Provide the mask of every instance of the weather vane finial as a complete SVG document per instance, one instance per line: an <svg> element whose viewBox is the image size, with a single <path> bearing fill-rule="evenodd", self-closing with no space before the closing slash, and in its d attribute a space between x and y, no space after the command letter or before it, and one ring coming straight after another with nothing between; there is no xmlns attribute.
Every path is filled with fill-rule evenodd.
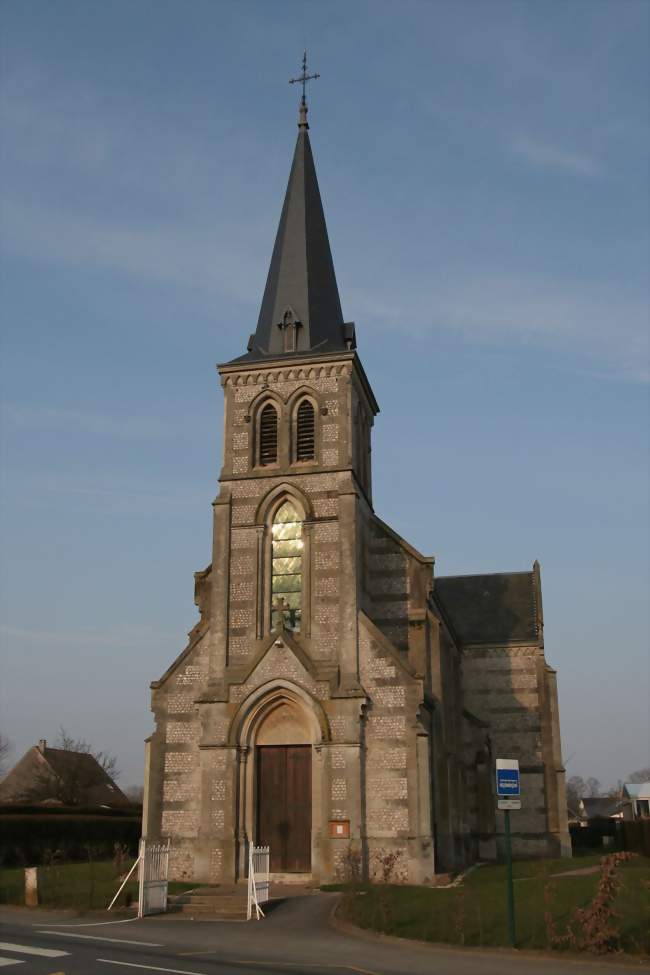
<svg viewBox="0 0 650 975"><path fill-rule="evenodd" d="M302 73L296 78L290 79L289 84L302 83L302 96L300 106L299 123L299 127L308 127L306 117L307 113L306 94L306 83L310 80L317 79L321 76L317 73L311 74L307 74L307 52L305 49L302 62Z"/></svg>

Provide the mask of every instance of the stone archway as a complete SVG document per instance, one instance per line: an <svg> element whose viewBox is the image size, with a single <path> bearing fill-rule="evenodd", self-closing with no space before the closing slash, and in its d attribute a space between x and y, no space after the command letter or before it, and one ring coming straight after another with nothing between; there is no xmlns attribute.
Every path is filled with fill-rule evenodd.
<svg viewBox="0 0 650 975"><path fill-rule="evenodd" d="M256 738L254 760L255 764L256 810L255 844L270 847L270 864L272 873L311 873L312 793L312 745L309 727L302 709L284 700L268 712L261 721Z"/></svg>
<svg viewBox="0 0 650 975"><path fill-rule="evenodd" d="M249 844L269 845L271 852L271 873L301 876L318 873L319 839L322 832L321 819L322 743L329 738L326 718L319 704L300 687L282 681L275 681L253 692L242 704L232 727L240 758L238 789L239 793L237 834L239 843L238 873L241 878L246 875L246 858Z"/></svg>

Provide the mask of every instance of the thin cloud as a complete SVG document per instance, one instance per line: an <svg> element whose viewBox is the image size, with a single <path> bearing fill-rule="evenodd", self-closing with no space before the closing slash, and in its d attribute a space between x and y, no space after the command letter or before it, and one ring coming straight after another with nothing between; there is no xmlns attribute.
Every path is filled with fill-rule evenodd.
<svg viewBox="0 0 650 975"><path fill-rule="evenodd" d="M142 224L116 224L89 216L60 212L47 207L33 207L16 202L6 201L3 208L3 245L5 250L20 256L75 268L98 269L121 272L158 281L170 282L230 296L235 299L250 301L250 276L244 269L250 266L243 252L219 242L228 238L228 228L223 225L217 227L214 234L180 228L175 225L153 227Z"/></svg>
<svg viewBox="0 0 650 975"><path fill-rule="evenodd" d="M78 513L94 514L158 516L161 512L170 515L175 512L200 510L209 504L211 497L209 488L202 494L196 491L196 485L188 486L178 485L177 490L160 491L152 490L151 486L134 478L122 478L115 476L83 479L72 474L48 473L35 478L14 474L10 483L6 487L6 500L16 506L43 509L61 509Z"/></svg>
<svg viewBox="0 0 650 975"><path fill-rule="evenodd" d="M164 437L181 433L181 427L177 424L150 417L143 417L107 415L75 410L42 406L34 406L15 404L8 404L3 407L4 420L13 427L22 429L43 430L51 429L77 431L91 434L95 436L111 436L130 439Z"/></svg>
<svg viewBox="0 0 650 975"><path fill-rule="evenodd" d="M650 354L647 327L647 304L642 296L623 295L608 286L585 285L532 275L508 275L494 271L431 283L427 292L405 288L410 300L397 307L390 304L390 281L386 286L387 298L384 306L380 292L357 291L353 296L353 304L366 308L368 317L380 328L414 333L445 329L470 336L472 340L493 344L506 343L557 349L567 353L596 377L646 383L650 381Z"/></svg>
<svg viewBox="0 0 650 975"><path fill-rule="evenodd" d="M514 153L535 167L545 169L557 169L567 171L577 175L593 177L601 175L601 166L595 158L587 154L569 150L553 144L540 142L523 135L518 135L512 141L511 148Z"/></svg>
<svg viewBox="0 0 650 975"><path fill-rule="evenodd" d="M75 269L106 270L189 287L248 303L251 293L250 267L263 266L255 247L270 249L271 242L265 214L275 210L275 201L258 201L245 215L234 197L217 190L244 179L262 151L255 132L246 129L230 134L228 151L209 152L202 140L160 123L145 133L137 109L118 111L93 87L71 85L67 80L44 75L39 68L27 66L5 80L0 93L0 117L5 137L3 195L2 246L6 254ZM84 191L99 184L106 190L100 203ZM104 203L114 197L121 205L111 210Z"/></svg>
<svg viewBox="0 0 650 975"><path fill-rule="evenodd" d="M148 625L128 625L114 628L96 629L44 630L11 626L2 624L0 628L0 632L5 638L39 644L64 644L70 646L84 646L129 647L146 645L155 645L161 641L173 638L176 634L158 632Z"/></svg>
<svg viewBox="0 0 650 975"><path fill-rule="evenodd" d="M6 194L3 216L4 245L7 251L32 260L89 271L100 270L192 288L216 306L225 296L248 310L259 301L276 217L268 223L256 203L245 213L226 196L214 196L214 185L230 185L230 176L212 171L202 148L190 142L170 168L196 189L203 205L199 220L195 213L175 214L162 207L154 220L138 209L128 216L87 211L80 200L65 208L53 201L40 203L21 186L11 198ZM361 325L363 319L399 329L418 330L448 328L490 342L535 343L569 351L582 366L612 377L648 381L647 312L640 296L589 282L528 278L474 265L473 274L429 280L426 292L420 279L410 287L401 265L392 280L370 280L367 288L361 287L357 255L349 287L342 289L342 297ZM78 99L82 109L77 117L65 111L74 93L54 89L42 106L43 79L37 77L31 84L15 84L6 114L12 138L33 166L49 152L72 169L88 169L114 186L124 175L116 160L134 154L123 151L134 131L134 122L113 117L91 92ZM596 157L519 134L510 140L510 150L529 165L592 179L603 171ZM62 428L67 425L99 434L131 437L163 435L146 417L123 427L118 418L86 417L60 412L42 416L43 423ZM233 160L256 159L259 153L243 152L240 144L220 158L219 167L234 165ZM159 166L152 164L146 146L138 144L139 168L160 178ZM150 151L162 159L175 141L160 133ZM38 425L39 417L22 414L12 421L23 426ZM156 192L169 191L167 171ZM73 165L59 147L72 146ZM47 128L48 114L57 119L54 133ZM259 269L253 281L250 268Z"/></svg>
<svg viewBox="0 0 650 975"><path fill-rule="evenodd" d="M184 208L194 200L200 199L199 213L203 212L207 194L216 186L230 182L242 169L242 160L254 159L259 148L254 133L246 129L229 133L229 152L209 152L203 140L189 137L184 129L182 138L173 124L158 118L155 126L143 125L142 107L136 102L129 106L114 107L101 90L88 85L76 85L60 75L46 73L32 65L23 65L22 70L4 78L0 94L0 117L4 135L3 162L18 180L45 173L55 182L65 175L76 180L88 178L119 190L122 194L132 192L158 197L162 204L169 204L170 195L182 197ZM206 194L188 194L187 187L204 187Z"/></svg>

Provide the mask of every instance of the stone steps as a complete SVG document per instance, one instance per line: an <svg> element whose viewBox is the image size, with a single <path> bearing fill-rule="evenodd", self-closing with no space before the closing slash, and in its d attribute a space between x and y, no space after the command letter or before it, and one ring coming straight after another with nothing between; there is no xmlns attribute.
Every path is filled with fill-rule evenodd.
<svg viewBox="0 0 650 975"><path fill-rule="evenodd" d="M184 905L176 910L180 913L193 917L203 916L216 919L245 919L247 915L247 904L245 903L234 908L226 908L220 905L208 906Z"/></svg>
<svg viewBox="0 0 650 975"><path fill-rule="evenodd" d="M169 898L168 911L189 916L228 920L245 919L247 914L247 886L244 882L211 887L201 887ZM264 914L286 898L313 892L311 874L276 874L272 876L271 901L263 906Z"/></svg>
<svg viewBox="0 0 650 975"><path fill-rule="evenodd" d="M217 919L245 919L247 914L247 894L239 891L200 888L195 891L184 893L170 899L169 910L178 913L194 916L209 917Z"/></svg>

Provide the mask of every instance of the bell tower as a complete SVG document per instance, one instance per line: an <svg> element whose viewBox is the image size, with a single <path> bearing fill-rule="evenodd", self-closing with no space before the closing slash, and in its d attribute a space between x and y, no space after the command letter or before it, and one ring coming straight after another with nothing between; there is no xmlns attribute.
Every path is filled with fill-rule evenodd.
<svg viewBox="0 0 650 975"><path fill-rule="evenodd" d="M215 503L215 534L212 579L212 616L222 599L223 619L213 638L214 678L247 659L274 630L288 629L312 658L328 662L341 689L359 688L357 621L358 607L358 568L357 507L360 498L371 505L370 437L377 404L357 354L354 323L344 321L310 140L305 94L300 102L297 140L256 329L243 355L218 367L225 396L225 437L219 496ZM217 567L246 534L255 536L255 574L244 583L236 580L238 560L230 558L229 609L224 599L225 581Z"/></svg>
<svg viewBox="0 0 650 975"><path fill-rule="evenodd" d="M156 728L148 746L146 835L171 838L171 876L217 883L245 878L251 843L271 847L271 873L307 876L313 881L342 878L350 851L368 866L390 853L400 862L399 877L418 880L434 873L431 807L431 709L424 689L433 565L376 517L372 506L371 433L378 406L357 352L354 323L344 321L311 145L304 87L309 78L305 58L295 149L257 323L242 355L218 366L224 397L224 442L218 494L213 503L212 565L195 574L195 600L201 614L185 649L151 689Z"/></svg>

